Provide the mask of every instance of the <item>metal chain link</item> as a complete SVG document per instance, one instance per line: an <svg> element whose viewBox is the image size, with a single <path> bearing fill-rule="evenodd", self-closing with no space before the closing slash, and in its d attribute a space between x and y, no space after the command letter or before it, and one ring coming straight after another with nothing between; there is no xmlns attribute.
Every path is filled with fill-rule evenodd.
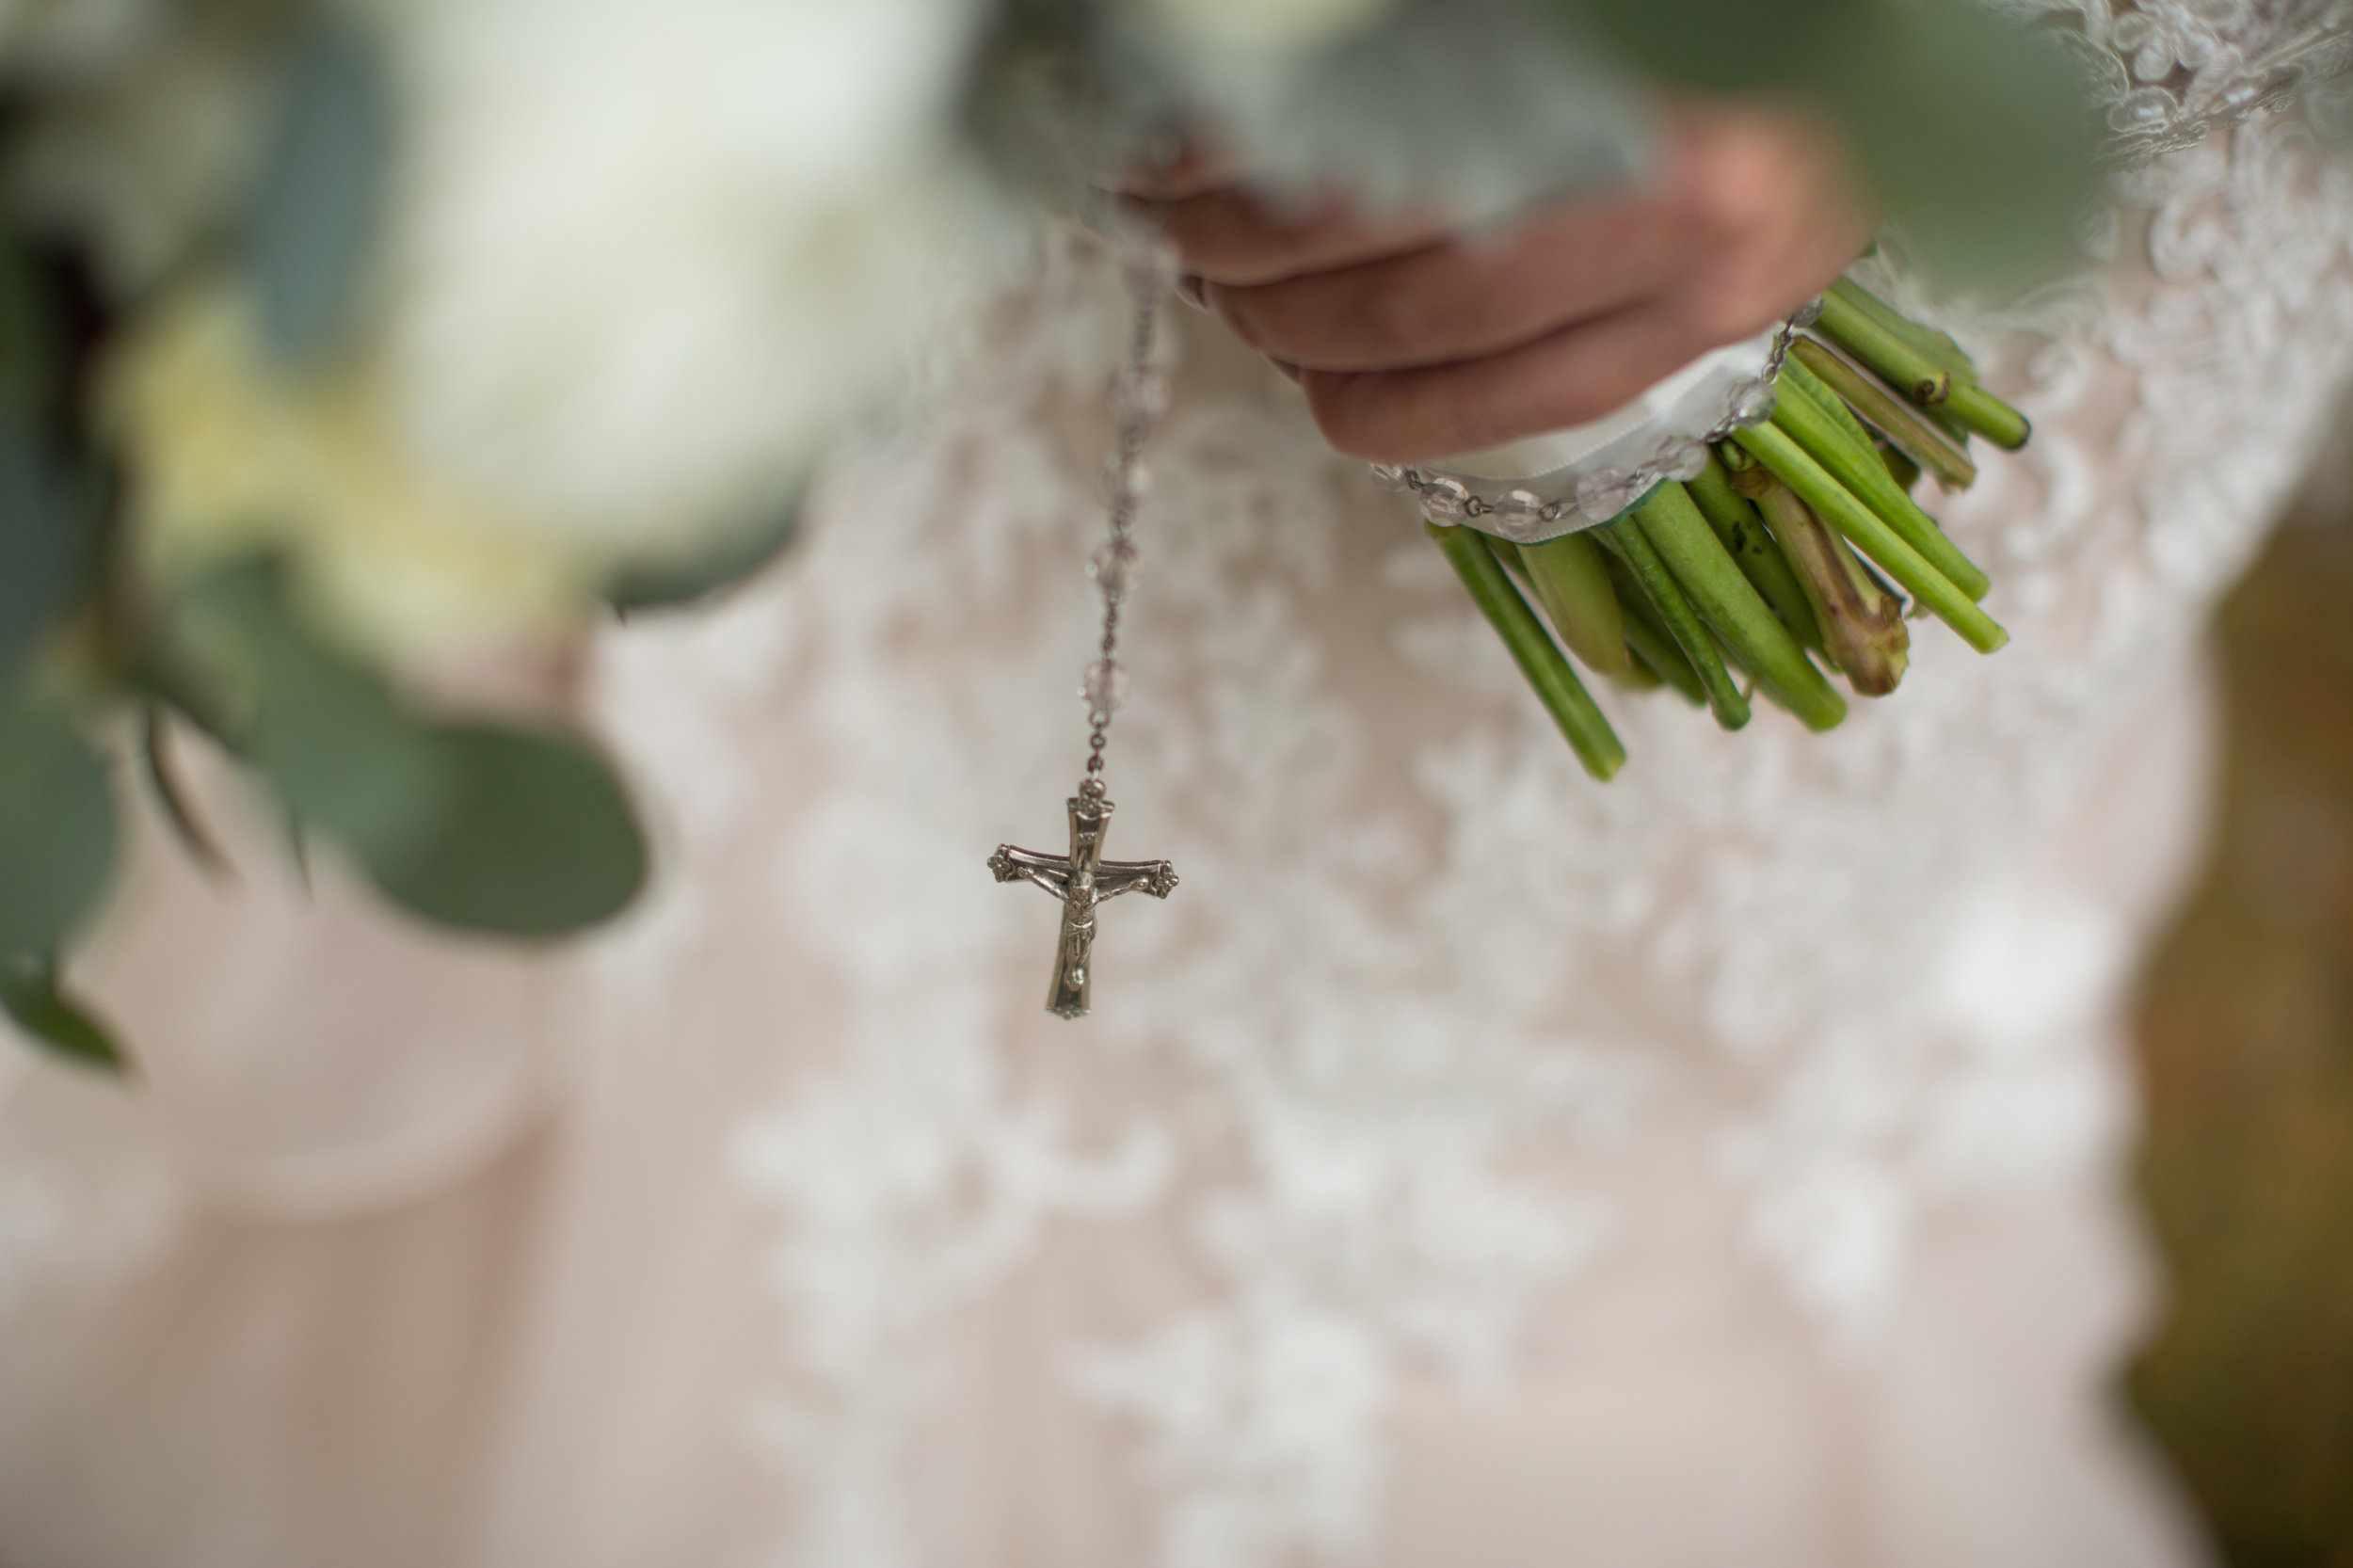
<svg viewBox="0 0 2353 1568"><path fill-rule="evenodd" d="M1103 777L1109 728L1123 697L1125 673L1117 659L1122 607L1133 585L1138 556L1132 540L1137 514L1149 481L1141 455L1166 402L1166 380L1154 363L1160 307L1167 287L1165 264L1157 254L1130 260L1126 271L1134 309L1126 364L1112 383L1112 401L1118 430L1117 446L1105 472L1108 536L1089 566L1104 604L1097 661L1083 676L1080 694L1089 706L1089 740L1080 795L1099 802L1107 792Z"/></svg>
<svg viewBox="0 0 2353 1568"><path fill-rule="evenodd" d="M1546 526L1560 521L1577 504L1575 495L1546 499L1522 485L1489 497L1473 489L1461 478L1411 467L1374 464L1370 472L1384 488L1407 491L1441 504L1449 519L1473 520L1502 515ZM1819 316L1822 301L1817 297L1782 322L1769 344L1764 367L1746 383L1750 387L1771 387L1778 382L1793 344ZM1711 446L1729 439L1738 429L1760 421L1735 414L1728 415L1692 440L1694 444Z"/></svg>

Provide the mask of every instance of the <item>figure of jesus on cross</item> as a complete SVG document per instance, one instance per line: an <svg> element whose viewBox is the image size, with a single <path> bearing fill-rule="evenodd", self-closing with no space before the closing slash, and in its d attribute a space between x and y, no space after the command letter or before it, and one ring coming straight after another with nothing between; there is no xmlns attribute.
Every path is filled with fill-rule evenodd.
<svg viewBox="0 0 2353 1568"><path fill-rule="evenodd" d="M1067 856L1046 856L1001 844L987 862L1000 884L1026 879L1064 901L1058 957L1048 1002L1048 1011L1064 1018L1078 1018L1089 1013L1091 994L1091 950L1096 931L1095 908L1105 900L1137 889L1164 900L1179 882L1170 861L1106 862L1100 859L1104 828L1113 809L1113 803L1084 792L1068 801L1072 849Z"/></svg>

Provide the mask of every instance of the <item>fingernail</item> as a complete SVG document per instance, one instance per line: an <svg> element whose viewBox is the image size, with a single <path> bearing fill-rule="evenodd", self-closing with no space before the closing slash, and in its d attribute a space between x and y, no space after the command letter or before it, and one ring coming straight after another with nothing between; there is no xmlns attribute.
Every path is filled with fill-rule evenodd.
<svg viewBox="0 0 2353 1568"><path fill-rule="evenodd" d="M1194 307L1205 312L1209 310L1206 298L1206 288L1204 280L1199 275L1186 274L1179 277L1176 289L1179 296Z"/></svg>

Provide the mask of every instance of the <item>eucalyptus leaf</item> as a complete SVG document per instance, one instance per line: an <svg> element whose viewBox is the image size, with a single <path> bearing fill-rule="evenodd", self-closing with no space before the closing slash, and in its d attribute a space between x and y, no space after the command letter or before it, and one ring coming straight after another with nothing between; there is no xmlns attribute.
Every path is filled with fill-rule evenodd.
<svg viewBox="0 0 2353 1568"><path fill-rule="evenodd" d="M1840 112L1876 192L1900 231L1907 248L1945 281L2008 291L2067 265L2095 191L2094 127L2078 65L2053 35L2026 30L1966 4L1875 8L1876 25L1847 32L1821 90Z"/></svg>
<svg viewBox="0 0 2353 1568"><path fill-rule="evenodd" d="M558 736L471 726L446 728L439 736L457 784L434 834L400 856L371 862L368 868L384 892L426 920L469 930L523 936L552 936L575 932L616 915L634 898L647 875L647 850L626 793L611 769L584 745Z"/></svg>
<svg viewBox="0 0 2353 1568"><path fill-rule="evenodd" d="M0 952L56 951L93 914L105 890L117 854L117 830L105 767L82 741L65 712L23 685L0 680Z"/></svg>
<svg viewBox="0 0 2353 1568"><path fill-rule="evenodd" d="M1948 281L2009 288L2064 263L2094 187L2093 136L2087 80L2059 40L1964 0L1540 0L1572 36L1593 40L1655 82L1695 90L1807 98L1833 111L1909 248Z"/></svg>
<svg viewBox="0 0 2353 1568"><path fill-rule="evenodd" d="M0 665L24 658L37 639L63 617L88 575L97 486L68 457L69 367L66 346L68 307L53 271L22 246L0 235Z"/></svg>
<svg viewBox="0 0 2353 1568"><path fill-rule="evenodd" d="M151 700L143 706L140 749L149 783L167 824L184 849L205 873L218 883L236 879L233 866L198 813L179 777L174 760L168 715L161 704Z"/></svg>
<svg viewBox="0 0 2353 1568"><path fill-rule="evenodd" d="M334 347L360 291L366 256L387 194L395 124L392 94L378 43L360 24L330 11L320 15L297 45L284 72L281 100L247 222L245 258L259 308L264 342L280 359L296 362L315 360Z"/></svg>
<svg viewBox="0 0 2353 1568"><path fill-rule="evenodd" d="M11 412L0 412L0 667L24 659L37 639L61 616L78 582L74 568L76 520L73 498L49 456L37 442L30 421Z"/></svg>
<svg viewBox="0 0 2353 1568"><path fill-rule="evenodd" d="M198 586L180 610L175 638L199 681L226 700L200 704L230 744L264 774L295 818L341 840L366 865L395 859L433 833L455 788L451 761L430 728L409 714L377 674L315 637L285 606L280 572L258 561L225 569Z"/></svg>
<svg viewBox="0 0 2353 1568"><path fill-rule="evenodd" d="M128 1059L110 1030L85 1005L67 995L58 984L53 960L40 957L13 955L0 958L0 1009L34 1042L74 1065L118 1074L128 1070Z"/></svg>
<svg viewBox="0 0 2353 1568"><path fill-rule="evenodd" d="M54 416L63 400L66 366L63 308L53 274L16 236L0 235L0 409L36 425Z"/></svg>
<svg viewBox="0 0 2353 1568"><path fill-rule="evenodd" d="M616 610L627 612L691 606L757 573L791 544L798 526L798 502L783 506L761 527L743 531L702 557L672 563L640 563L622 569L605 587L603 597Z"/></svg>
<svg viewBox="0 0 2353 1568"><path fill-rule="evenodd" d="M1881 0L1536 0L1578 37L1596 41L1650 80L1716 93L1786 90L1811 83L1820 51L1835 45L1841 34L1884 7Z"/></svg>
<svg viewBox="0 0 2353 1568"><path fill-rule="evenodd" d="M647 852L627 795L610 769L588 748L562 737L468 724L440 726L414 713L374 671L319 640L286 604L282 572L268 561L252 561L218 572L190 594L176 616L168 687L202 693L209 727L274 786L295 835L320 832L341 844L387 895L428 920L467 930L528 936L560 936L607 919L630 903L647 876Z"/></svg>

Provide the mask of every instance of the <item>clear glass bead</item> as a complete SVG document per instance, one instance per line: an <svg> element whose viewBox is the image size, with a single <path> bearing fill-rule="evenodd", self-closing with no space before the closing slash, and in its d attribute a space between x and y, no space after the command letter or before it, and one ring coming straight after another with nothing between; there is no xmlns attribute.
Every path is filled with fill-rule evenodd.
<svg viewBox="0 0 2353 1568"><path fill-rule="evenodd" d="M1093 713L1108 716L1123 707L1128 694L1129 677L1125 667L1116 661L1097 661L1089 664L1083 672L1078 694Z"/></svg>
<svg viewBox="0 0 2353 1568"><path fill-rule="evenodd" d="M1655 466L1659 478L1680 482L1687 482L1697 478L1706 469L1706 449L1702 442L1689 441L1664 455Z"/></svg>
<svg viewBox="0 0 2353 1568"><path fill-rule="evenodd" d="M1147 427L1166 413L1170 400L1170 383L1164 372L1154 366L1128 366L1114 376L1109 397L1113 417L1123 428Z"/></svg>
<svg viewBox="0 0 2353 1568"><path fill-rule="evenodd" d="M1382 464L1372 464L1369 471L1374 484L1383 490L1393 492L1401 492L1411 488L1406 470L1401 466Z"/></svg>
<svg viewBox="0 0 2353 1568"><path fill-rule="evenodd" d="M1133 544L1124 541L1108 541L1096 551L1090 561L1089 574L1106 592L1124 596L1133 588L1140 570L1139 552Z"/></svg>
<svg viewBox="0 0 2353 1568"><path fill-rule="evenodd" d="M1580 477L1577 484L1577 504L1580 511L1598 521L1609 521L1629 507L1649 487L1639 473L1603 468Z"/></svg>
<svg viewBox="0 0 2353 1568"><path fill-rule="evenodd" d="M1459 480L1440 477L1426 481L1421 493L1421 509L1425 518L1433 521L1457 522L1468 514L1470 496L1469 488Z"/></svg>
<svg viewBox="0 0 2353 1568"><path fill-rule="evenodd" d="M1514 488L1497 498L1492 508L1499 530L1508 537L1523 537L1534 531L1539 524L1545 503L1545 498L1526 488Z"/></svg>
<svg viewBox="0 0 2353 1568"><path fill-rule="evenodd" d="M1140 505L1150 492L1152 477L1148 465L1139 458L1115 456L1106 461L1102 473L1101 497L1106 505L1132 510Z"/></svg>
<svg viewBox="0 0 2353 1568"><path fill-rule="evenodd" d="M1777 403L1777 389L1774 383L1760 381L1742 389L1733 399L1729 411L1730 423L1738 427L1749 427L1763 424L1769 419Z"/></svg>

